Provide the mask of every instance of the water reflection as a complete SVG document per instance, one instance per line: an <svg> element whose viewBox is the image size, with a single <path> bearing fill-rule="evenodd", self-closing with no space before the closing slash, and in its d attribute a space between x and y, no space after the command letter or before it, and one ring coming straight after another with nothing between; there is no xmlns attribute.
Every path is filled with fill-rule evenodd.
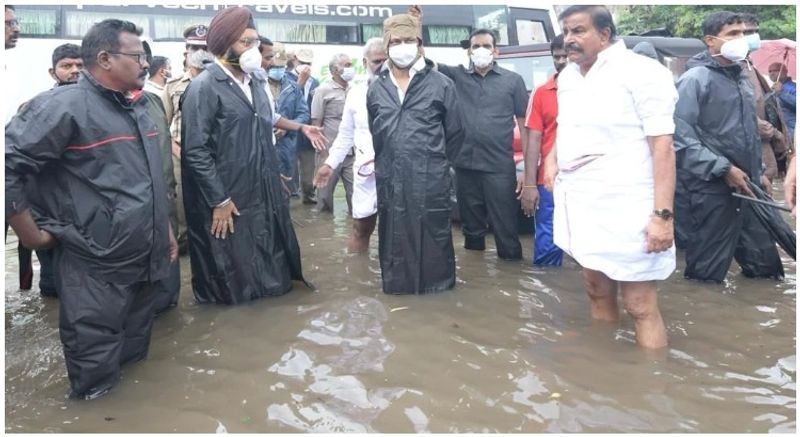
<svg viewBox="0 0 800 437"><path fill-rule="evenodd" d="M367 256L348 255L344 249L351 225L340 207L334 220L295 205L304 269L317 288L314 292L302 286L284 296L235 307L199 305L193 301L186 275L180 306L156 320L149 359L125 369L119 387L99 402L76 402L63 399L68 386L57 328L58 301L16 290L16 242L10 238L6 248L6 432L700 432L793 432L796 428L796 263L785 258L786 282L746 280L734 266L722 285L683 281L680 270L662 284L659 298L670 341L669 350L649 354L635 348L632 322L625 316L619 324L592 323L578 266L568 260L560 270L498 260L489 238L486 253L465 252L458 229L453 233L458 263L458 285L453 291L429 296L389 296L382 294L376 240ZM530 260L529 238L522 247Z"/></svg>
<svg viewBox="0 0 800 437"><path fill-rule="evenodd" d="M284 376L286 380L272 386L272 391L288 390L293 400L292 404L272 404L267 409L268 419L302 431L327 432L373 432L370 423L396 399L406 391L398 388L386 388L368 389L356 375L369 372L382 372L385 359L394 351L395 346L383 336L383 326L388 316L383 304L374 298L361 296L343 303L334 303L318 317L312 318L297 336L299 340L268 371ZM316 346L330 346L315 353L306 352L302 348L309 344Z"/></svg>

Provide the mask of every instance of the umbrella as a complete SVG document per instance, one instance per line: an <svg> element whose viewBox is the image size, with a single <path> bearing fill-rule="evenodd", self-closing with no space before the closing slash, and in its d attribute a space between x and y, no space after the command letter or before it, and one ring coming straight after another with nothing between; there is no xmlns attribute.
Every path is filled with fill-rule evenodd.
<svg viewBox="0 0 800 437"><path fill-rule="evenodd" d="M788 212L792 212L792 209L784 205L769 201L762 200L758 199L745 195L734 192L732 196L750 201L756 203L762 204Z"/></svg>
<svg viewBox="0 0 800 437"><path fill-rule="evenodd" d="M752 209L759 222L765 227L781 248L796 261L796 235L789 225L780 215L773 205L766 205L764 202L774 203L774 201L758 186L751 181L748 181L748 185L755 195L754 201L749 203ZM754 202L757 199L762 202Z"/></svg>
<svg viewBox="0 0 800 437"><path fill-rule="evenodd" d="M778 40L768 40L762 41L759 49L750 54L750 58L757 70L763 74L767 74L769 66L773 63L779 62L786 66L788 70L788 77L796 79L796 42L785 38Z"/></svg>

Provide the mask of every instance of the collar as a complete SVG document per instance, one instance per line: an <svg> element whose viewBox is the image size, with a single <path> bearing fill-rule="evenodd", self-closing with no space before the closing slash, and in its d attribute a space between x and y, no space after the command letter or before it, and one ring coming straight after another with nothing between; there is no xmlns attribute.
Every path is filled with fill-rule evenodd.
<svg viewBox="0 0 800 437"><path fill-rule="evenodd" d="M414 72L415 73L422 71L426 66L425 56L420 56L417 61L413 64L410 70Z"/></svg>
<svg viewBox="0 0 800 437"><path fill-rule="evenodd" d="M225 65L220 60L220 58L215 58L215 64L219 66L222 71L231 79L237 83L245 86L249 84L250 80L250 74L244 74L244 79L240 81L239 79L234 76L232 72L227 69Z"/></svg>
<svg viewBox="0 0 800 437"><path fill-rule="evenodd" d="M159 90L164 90L164 86L159 85L159 84L154 82L150 80L147 80L147 83L151 85L153 87Z"/></svg>
<svg viewBox="0 0 800 437"><path fill-rule="evenodd" d="M343 86L331 78L330 81L332 87L335 88L341 89L346 91L347 90L349 86Z"/></svg>
<svg viewBox="0 0 800 437"><path fill-rule="evenodd" d="M122 107L130 108L134 102L135 104L138 99L131 99L131 95L125 95L124 93L108 88L102 84L95 78L92 75L88 70L82 69L80 72L79 84L86 83L91 87L95 88L97 91L120 104Z"/></svg>
<svg viewBox="0 0 800 437"><path fill-rule="evenodd" d="M612 44L605 49L598 53L597 60L593 66L593 68L609 61L613 59L621 54L626 52L627 50L626 46L623 40L620 38L618 41Z"/></svg>
<svg viewBox="0 0 800 437"><path fill-rule="evenodd" d="M624 42L621 38L616 42L598 53L596 61L588 71L592 71L602 67L607 62L627 50ZM571 69L581 75L580 71L580 67L577 63L569 62L562 72Z"/></svg>

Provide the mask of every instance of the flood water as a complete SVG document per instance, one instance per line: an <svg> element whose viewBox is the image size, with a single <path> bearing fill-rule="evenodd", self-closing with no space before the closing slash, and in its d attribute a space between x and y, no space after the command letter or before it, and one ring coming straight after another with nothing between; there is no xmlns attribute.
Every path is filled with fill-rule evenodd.
<svg viewBox="0 0 800 437"><path fill-rule="evenodd" d="M33 291L18 291L16 241L6 243L5 348L5 432L572 432L796 432L796 264L784 255L786 282L745 279L735 264L722 286L684 281L680 256L677 271L660 286L660 305L671 343L666 351L646 352L635 346L632 321L624 315L619 326L592 322L578 266L569 260L562 269L531 267L531 235L523 236L526 262L498 261L491 237L484 253L464 251L460 229L453 227L459 278L455 290L426 296L392 296L382 294L375 236L368 255L349 255L345 248L351 225L339 201L333 218L293 203L305 274L318 287L315 292L297 283L290 294L234 307L196 304L191 294L188 257L182 257L183 285L179 307L156 319L148 359L124 368L122 380L109 395L94 401L66 400L68 384L58 332L58 300L40 298L36 281Z"/></svg>

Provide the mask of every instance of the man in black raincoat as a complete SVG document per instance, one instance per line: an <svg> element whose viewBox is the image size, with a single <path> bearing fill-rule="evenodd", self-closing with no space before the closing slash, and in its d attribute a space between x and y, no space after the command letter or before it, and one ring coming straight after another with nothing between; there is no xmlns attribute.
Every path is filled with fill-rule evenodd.
<svg viewBox="0 0 800 437"><path fill-rule="evenodd" d="M448 159L454 156L463 139L454 82L433 69L433 63L422 56L422 41L418 21L409 15L400 14L384 21L384 43L390 58L384 65L375 81L370 85L367 96L368 117L375 153L379 223L379 249L384 293L394 294L419 294L450 289L455 285L455 263L450 218L451 177Z"/></svg>
<svg viewBox="0 0 800 437"><path fill-rule="evenodd" d="M210 24L207 39L207 48L218 60L191 82L182 98L181 158L184 196L192 271L192 285L195 298L201 302L236 304L267 296L283 295L292 289L292 280L303 280L299 247L289 213L288 204L283 201L277 154L272 139L272 115L264 81L250 75L261 66L260 42L251 12L245 7L230 7L219 11ZM323 140L318 128L297 124L282 118L279 128L301 130L314 141Z"/></svg>
<svg viewBox="0 0 800 437"><path fill-rule="evenodd" d="M762 181L762 152L755 110L753 88L743 69L748 46L744 38L744 25L740 16L731 12L722 11L710 14L703 22L704 40L709 49L693 57L687 65L688 69L677 82L679 97L675 113L676 132L674 137L677 170L676 193L676 232L684 236L686 253L685 278L722 282L734 257L739 263L745 276L783 278L783 268L773 240L754 216L750 203L731 196L733 190L753 196L747 181Z"/></svg>
<svg viewBox="0 0 800 437"><path fill-rule="evenodd" d="M60 297L59 326L73 397L91 399L106 393L119 378L121 365L143 359L147 356L153 317L153 283L165 277L170 260L177 258L177 244L171 236L167 213L167 199L158 140L159 132L149 116L146 102L130 93L143 87L148 65L136 24L110 18L92 26L82 41L81 55L85 66L77 85L56 88L36 97L6 126L6 218L25 246L35 249L55 247L54 257L56 284ZM35 178L38 194L28 197L26 180Z"/></svg>
<svg viewBox="0 0 800 437"><path fill-rule="evenodd" d="M528 100L528 94L522 77L515 72L502 68L494 60L498 53L494 34L489 29L477 29L470 34L468 54L470 58L469 66L451 66L439 63L436 69L455 82L465 136L457 155L453 157L452 163L455 168L457 201L460 214L465 249L485 251L485 236L490 228L494 236L498 257L507 260L518 260L522 258L522 250L519 238L517 215L520 205L515 192L538 195L536 184L525 186L521 180L518 185L513 154L512 143L516 117L518 126L524 126ZM418 5L410 6L409 14L421 20L422 12ZM527 131L523 127L520 131L522 145L527 143Z"/></svg>

